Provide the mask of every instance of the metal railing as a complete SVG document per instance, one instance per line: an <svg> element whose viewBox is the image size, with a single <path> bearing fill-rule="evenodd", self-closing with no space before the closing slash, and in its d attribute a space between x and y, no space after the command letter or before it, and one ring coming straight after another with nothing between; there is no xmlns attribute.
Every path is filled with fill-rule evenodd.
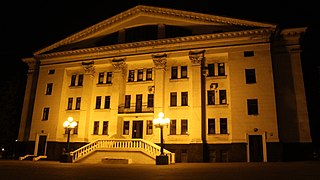
<svg viewBox="0 0 320 180"><path fill-rule="evenodd" d="M137 107L136 104L130 104L130 107L126 107L124 104L120 104L118 107L118 112L119 114L136 113L153 113L154 111L154 106L150 107L145 103L140 106L142 107Z"/></svg>

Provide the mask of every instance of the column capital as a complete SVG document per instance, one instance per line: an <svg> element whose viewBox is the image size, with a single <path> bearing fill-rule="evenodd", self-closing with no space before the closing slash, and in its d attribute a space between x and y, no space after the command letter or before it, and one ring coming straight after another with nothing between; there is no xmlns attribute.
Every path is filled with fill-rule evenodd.
<svg viewBox="0 0 320 180"><path fill-rule="evenodd" d="M167 56L167 54L163 53L161 54L153 54L152 57L156 69L162 69L166 70Z"/></svg>
<svg viewBox="0 0 320 180"><path fill-rule="evenodd" d="M201 65L201 63L204 58L204 56L205 50L196 50L194 51L189 51L189 58L191 61L193 66L194 65Z"/></svg>
<svg viewBox="0 0 320 180"><path fill-rule="evenodd" d="M126 67L125 58L114 58L113 60L112 58L112 63L114 73L115 72L121 72L126 69Z"/></svg>
<svg viewBox="0 0 320 180"><path fill-rule="evenodd" d="M94 61L90 61L88 62L82 62L82 66L85 72L85 74L90 75L92 75L93 76L95 72L95 70Z"/></svg>

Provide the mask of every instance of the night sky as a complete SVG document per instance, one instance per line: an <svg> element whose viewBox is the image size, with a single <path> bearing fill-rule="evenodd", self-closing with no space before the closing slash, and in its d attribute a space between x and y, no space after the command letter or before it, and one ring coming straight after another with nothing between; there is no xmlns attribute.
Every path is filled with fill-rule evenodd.
<svg viewBox="0 0 320 180"><path fill-rule="evenodd" d="M30 0L24 1L12 0L8 2L2 1L0 7L0 13L1 23L0 28L1 36L0 40L1 46L0 51L0 55L2 66L0 80L0 148L5 147L9 151L13 147L14 141L17 137L18 129L21 113L26 77L27 67L20 59L32 56L32 53L67 37L68 36L106 19L121 12L129 9L137 5L146 5L170 8L197 12L243 19L274 24L279 24L280 27L309 27L308 41L305 42L305 53L304 57L319 61L319 57L315 56L316 48L311 44L320 40L316 35L319 30L320 16L315 0L293 1L257 1L229 1L223 0L219 1L213 0L160 0L104 0L76 1L70 0L58 1L60 0L36 1ZM319 66L320 62L314 62L310 67ZM311 84L315 83L314 80L306 81ZM317 91L314 86L310 91Z"/></svg>

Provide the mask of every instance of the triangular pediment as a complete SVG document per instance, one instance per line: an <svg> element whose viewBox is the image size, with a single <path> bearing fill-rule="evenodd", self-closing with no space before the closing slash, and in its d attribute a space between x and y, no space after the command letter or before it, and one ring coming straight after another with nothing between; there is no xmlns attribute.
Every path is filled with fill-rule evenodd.
<svg viewBox="0 0 320 180"><path fill-rule="evenodd" d="M38 51L34 53L36 55L48 53L78 49L89 48L108 45L112 44L114 40L118 41L120 31L127 30L136 29L141 27L150 32L157 26L161 24L170 30L177 31L180 36L185 36L205 34L209 34L240 31L252 29L267 28L276 28L274 24L263 23L239 19L205 14L179 10L139 5L94 25L87 28ZM144 36L152 38L150 33L145 33ZM161 37L165 39L169 37Z"/></svg>

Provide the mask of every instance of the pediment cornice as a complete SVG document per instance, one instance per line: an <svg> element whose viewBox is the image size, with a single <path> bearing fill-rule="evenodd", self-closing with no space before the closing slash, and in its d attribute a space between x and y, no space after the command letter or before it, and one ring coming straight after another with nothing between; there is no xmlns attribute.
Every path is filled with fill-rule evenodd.
<svg viewBox="0 0 320 180"><path fill-rule="evenodd" d="M269 28L275 28L277 25L263 23L244 20L226 17L205 14L173 9L147 6L142 5L138 5L138 6L123 12L103 21L81 31L53 44L38 51L33 54L38 55L44 53L53 49L79 40L103 30L107 27L119 23L125 19L140 14L147 14L155 16L163 16L182 19L192 21L211 23L227 24L231 25L246 26L260 27Z"/></svg>

